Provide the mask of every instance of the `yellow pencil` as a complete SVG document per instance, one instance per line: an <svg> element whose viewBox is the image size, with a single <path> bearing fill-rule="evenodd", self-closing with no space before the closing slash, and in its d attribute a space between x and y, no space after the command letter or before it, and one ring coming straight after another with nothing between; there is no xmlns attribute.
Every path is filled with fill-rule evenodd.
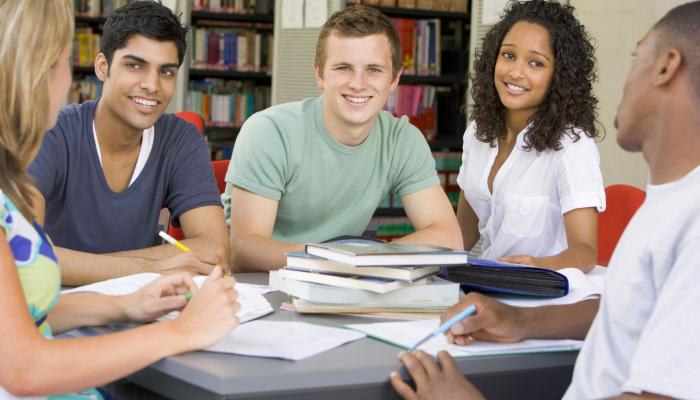
<svg viewBox="0 0 700 400"><path fill-rule="evenodd" d="M180 242L169 235L165 232L160 230L159 235L159 236L169 243L175 246L181 250L185 252L189 252L189 248L188 248Z"/></svg>

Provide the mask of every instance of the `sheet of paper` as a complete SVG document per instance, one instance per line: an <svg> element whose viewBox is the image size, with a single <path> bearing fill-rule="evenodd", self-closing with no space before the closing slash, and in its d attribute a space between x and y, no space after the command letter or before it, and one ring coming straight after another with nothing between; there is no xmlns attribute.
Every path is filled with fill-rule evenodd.
<svg viewBox="0 0 700 400"><path fill-rule="evenodd" d="M304 21L304 28L320 28L324 24L328 17L328 0L305 0Z"/></svg>
<svg viewBox="0 0 700 400"><path fill-rule="evenodd" d="M108 295L128 295L143 287L160 276L160 274L154 273L141 273L103 281L63 291L62 294L91 293L96 293ZM238 301L241 307L237 315L242 323L256 319L273 312L274 310L268 301L261 295L275 290L266 286L241 283L236 283L235 288L239 294ZM207 277L199 275L193 278L198 287L201 287ZM163 319L171 319L177 317L178 312L173 312L160 318Z"/></svg>
<svg viewBox="0 0 700 400"><path fill-rule="evenodd" d="M514 306L523 307L534 307L548 305L552 305L571 304L585 300L596 298L601 295L601 288L592 279L577 268L566 268L558 271L567 277L569 284L569 292L566 296L555 298L546 298L542 299L534 297L512 296L496 295L491 297L496 298L503 302Z"/></svg>
<svg viewBox="0 0 700 400"><path fill-rule="evenodd" d="M446 351L454 357L462 357L497 354L508 354L541 352L575 350L579 349L583 342L575 340L528 340L517 343L495 343L476 341L466 346L450 345L443 334L424 343L418 348L436 357L439 351ZM439 319L403 322L389 322L365 324L355 324L347 325L345 327L365 333L369 336L408 350L416 343L436 329L439 325Z"/></svg>
<svg viewBox="0 0 700 400"><path fill-rule="evenodd" d="M294 29L303 28L304 20L304 0L281 0L282 2L281 25L282 29Z"/></svg>
<svg viewBox="0 0 700 400"><path fill-rule="evenodd" d="M298 361L334 348L349 342L363 338L366 334L345 329L328 327L300 322L274 321L255 321L239 326L220 342L205 350L209 351L261 357L279 358Z"/></svg>

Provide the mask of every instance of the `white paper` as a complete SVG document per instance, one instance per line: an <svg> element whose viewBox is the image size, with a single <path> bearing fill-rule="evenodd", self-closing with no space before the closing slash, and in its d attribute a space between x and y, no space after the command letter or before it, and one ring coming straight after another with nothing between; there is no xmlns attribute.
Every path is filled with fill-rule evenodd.
<svg viewBox="0 0 700 400"><path fill-rule="evenodd" d="M303 15L304 11L304 0L282 0L281 25L282 29L294 29L303 28L304 19Z"/></svg>
<svg viewBox="0 0 700 400"><path fill-rule="evenodd" d="M68 290L64 290L61 294L94 293L109 295L128 295L145 286L162 275L155 273L141 273L102 281ZM273 312L274 310L268 301L260 294L275 290L266 286L241 283L236 283L235 290L239 293L238 302L241 307L237 315L241 323L256 319ZM206 276L199 275L193 278L198 287L201 287L206 279ZM177 317L178 312L172 312L160 318L163 319L171 319Z"/></svg>
<svg viewBox="0 0 700 400"><path fill-rule="evenodd" d="M496 343L476 341L466 346L460 346L448 343L445 335L439 335L427 341L418 348L436 357L440 351L446 351L454 357L462 357L497 354L509 354L556 351L575 350L580 349L583 342L576 340L527 340L517 343ZM391 322L347 325L345 327L365 333L370 336L393 344L406 349L410 349L439 326L439 319L403 322Z"/></svg>
<svg viewBox="0 0 700 400"><path fill-rule="evenodd" d="M508 1L509 0L484 0L483 5L482 21L480 22L484 25L493 25L500 21L500 16L504 9Z"/></svg>
<svg viewBox="0 0 700 400"><path fill-rule="evenodd" d="M544 298L517 296L513 296L497 295L491 296L509 305L521 307L535 307L549 305L571 304L590 299L597 298L601 295L601 287L587 275L577 268L565 268L557 271L566 276L569 283L569 293L565 296L554 298Z"/></svg>
<svg viewBox="0 0 700 400"><path fill-rule="evenodd" d="M247 324L239 326L217 344L205 350L207 351L229 353L241 355L287 359L297 361L326 351L355 340L365 337L362 333L345 329L328 327L301 322L271 321L254 321Z"/></svg>
<svg viewBox="0 0 700 400"><path fill-rule="evenodd" d="M328 4L327 0L305 0L304 17L304 28L320 28L324 24L328 17Z"/></svg>

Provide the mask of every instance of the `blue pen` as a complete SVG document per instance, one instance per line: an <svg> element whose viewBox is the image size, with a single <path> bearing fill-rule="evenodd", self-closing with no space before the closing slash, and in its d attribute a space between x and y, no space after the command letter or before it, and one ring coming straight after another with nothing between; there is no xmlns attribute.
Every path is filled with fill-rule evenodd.
<svg viewBox="0 0 700 400"><path fill-rule="evenodd" d="M442 334L449 330L453 326L465 318L475 313L476 309L475 305L471 305L447 321L440 325L437 329L414 345L410 350L412 352L416 350L419 346L428 340L434 337Z"/></svg>

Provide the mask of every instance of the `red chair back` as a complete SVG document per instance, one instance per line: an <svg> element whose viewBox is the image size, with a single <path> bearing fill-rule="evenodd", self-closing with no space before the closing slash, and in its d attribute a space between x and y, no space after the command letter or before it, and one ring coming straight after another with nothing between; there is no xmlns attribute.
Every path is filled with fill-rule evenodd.
<svg viewBox="0 0 700 400"><path fill-rule="evenodd" d="M220 193L224 193L226 184L225 179L226 174L229 166L230 160L215 160L211 161L215 176L217 185Z"/></svg>
<svg viewBox="0 0 700 400"><path fill-rule="evenodd" d="M193 124L197 129L200 133L204 134L205 130L205 124L204 120L201 115L195 112L189 111L182 111L174 113L180 118Z"/></svg>
<svg viewBox="0 0 700 400"><path fill-rule="evenodd" d="M214 172L216 183L220 193L224 192L226 183L225 181L225 177L230 161L231 160L212 160L211 163ZM184 235L181 229L174 226L171 216L168 226L167 231L168 234L177 240L181 240L184 239Z"/></svg>
<svg viewBox="0 0 700 400"><path fill-rule="evenodd" d="M645 192L636 187L622 184L617 184L605 187L606 199L606 210L599 214L598 239L598 254L597 265L607 266L620 237L628 223L645 199Z"/></svg>

